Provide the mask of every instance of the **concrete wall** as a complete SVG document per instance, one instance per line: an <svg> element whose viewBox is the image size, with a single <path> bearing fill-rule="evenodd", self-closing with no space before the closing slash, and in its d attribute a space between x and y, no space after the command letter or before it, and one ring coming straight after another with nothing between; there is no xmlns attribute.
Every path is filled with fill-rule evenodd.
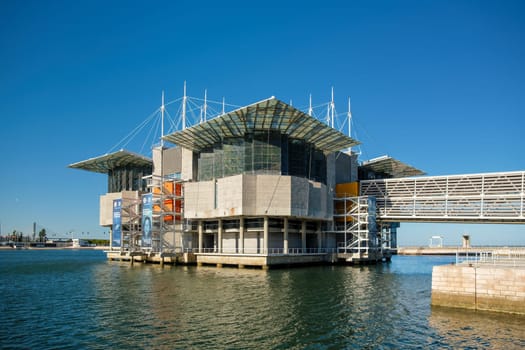
<svg viewBox="0 0 525 350"><path fill-rule="evenodd" d="M202 181L200 182L189 182L184 184L184 214L185 218L190 219L212 217L215 213L214 209L215 195L215 181Z"/></svg>
<svg viewBox="0 0 525 350"><path fill-rule="evenodd" d="M230 217L239 216L292 216L328 220L332 219L333 203L327 186L299 177L276 175L237 175L212 181L191 182L185 183L185 219Z"/></svg>
<svg viewBox="0 0 525 350"><path fill-rule="evenodd" d="M292 185L291 176L271 175L243 175L246 176L254 176L256 179L256 193L244 192L245 196L255 195L256 199L256 205L253 211L247 213L247 215L254 215L258 216L267 215L273 215L278 216L283 215L287 216L290 215L292 189L296 190L297 188Z"/></svg>
<svg viewBox="0 0 525 350"><path fill-rule="evenodd" d="M237 233L233 232L223 232L222 237L222 252L227 253L235 253L237 252L238 244Z"/></svg>
<svg viewBox="0 0 525 350"><path fill-rule="evenodd" d="M136 200L140 197L138 191L124 191L120 192L108 193L107 194L100 196L99 202L100 204L99 211L99 222L100 226L111 226L113 223L113 200L117 199L121 199L125 200L127 199L132 200ZM138 212L138 206L137 209Z"/></svg>
<svg viewBox="0 0 525 350"><path fill-rule="evenodd" d="M182 162L181 167L181 178L184 180L188 180L195 181L197 172L197 162L195 154L190 150L182 148L181 155Z"/></svg>
<svg viewBox="0 0 525 350"><path fill-rule="evenodd" d="M161 162L162 152L161 147L154 147L152 150L152 156L153 164L152 175L157 176L161 176L161 172L162 166Z"/></svg>
<svg viewBox="0 0 525 350"><path fill-rule="evenodd" d="M218 199L217 208L218 216L231 216L242 215L243 209L243 182L242 175L228 177L217 180L217 201Z"/></svg>
<svg viewBox="0 0 525 350"><path fill-rule="evenodd" d="M472 309L512 313L525 314L525 267L505 267L489 265L473 266L460 264L462 265L446 265L434 267L432 277L432 305Z"/></svg>
<svg viewBox="0 0 525 350"><path fill-rule="evenodd" d="M167 175L177 173L182 173L182 147L172 147L174 148L165 149L163 152L163 160L162 169L163 175Z"/></svg>

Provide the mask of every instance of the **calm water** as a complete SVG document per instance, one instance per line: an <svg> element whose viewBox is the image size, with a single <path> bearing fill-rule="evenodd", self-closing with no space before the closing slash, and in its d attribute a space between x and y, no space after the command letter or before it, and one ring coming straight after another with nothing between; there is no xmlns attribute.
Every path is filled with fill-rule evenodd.
<svg viewBox="0 0 525 350"><path fill-rule="evenodd" d="M106 261L104 253L99 251L37 250L13 251L0 251L0 348L47 349L123 349L128 348L173 349L248 348L271 349L388 349L392 348L487 349L525 349L525 317L430 308L431 270L433 265L450 263L454 257L394 257L392 263L366 267L322 266L269 271L231 268L166 266L118 263Z"/></svg>

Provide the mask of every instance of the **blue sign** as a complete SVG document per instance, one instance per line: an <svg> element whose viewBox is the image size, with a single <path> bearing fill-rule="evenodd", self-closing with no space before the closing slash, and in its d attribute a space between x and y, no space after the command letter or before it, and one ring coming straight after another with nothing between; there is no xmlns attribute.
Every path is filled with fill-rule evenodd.
<svg viewBox="0 0 525 350"><path fill-rule="evenodd" d="M143 195L142 202L142 246L147 247L151 247L152 241L152 194L151 193Z"/></svg>
<svg viewBox="0 0 525 350"><path fill-rule="evenodd" d="M113 214L112 237L112 242L111 247L121 247L122 241L122 228L121 215L122 199L114 199L113 202Z"/></svg>

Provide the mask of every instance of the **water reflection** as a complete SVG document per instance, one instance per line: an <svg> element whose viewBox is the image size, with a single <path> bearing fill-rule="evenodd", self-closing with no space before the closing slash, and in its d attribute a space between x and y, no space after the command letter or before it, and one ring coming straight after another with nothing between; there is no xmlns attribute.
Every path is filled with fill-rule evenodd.
<svg viewBox="0 0 525 350"><path fill-rule="evenodd" d="M445 344L447 348L505 349L525 349L525 316L511 315L487 312L438 307L432 307L431 313L429 319L429 326L436 331L435 341L434 345L444 347Z"/></svg>
<svg viewBox="0 0 525 350"><path fill-rule="evenodd" d="M524 318L444 309L430 309L431 264L448 262L441 258L395 257L391 264L358 267L336 266L323 266L276 270L146 265L106 261L104 256L86 252L42 253L15 258L16 254L0 256L0 291L4 301L0 308L0 348L14 347L47 349L60 348L72 349L141 348L167 349L250 348L278 349L449 348L524 348Z"/></svg>

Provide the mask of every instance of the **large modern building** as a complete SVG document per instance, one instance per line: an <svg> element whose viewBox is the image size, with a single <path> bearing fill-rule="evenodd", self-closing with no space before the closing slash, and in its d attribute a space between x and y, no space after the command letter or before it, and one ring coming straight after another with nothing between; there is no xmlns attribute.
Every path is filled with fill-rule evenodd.
<svg viewBox="0 0 525 350"><path fill-rule="evenodd" d="M359 142L302 111L273 97L163 136L163 145L153 148L152 159L123 150L70 165L70 167L108 174L108 193L100 197L100 225L110 228L112 245L108 253L108 258L150 261L247 266L264 266L344 261L351 262L378 261L389 257L390 250L395 244L395 224L379 225L375 219L375 204L373 198L359 197L359 180L381 177L397 177L419 175L421 171L388 157L382 157L359 165L356 154L350 150Z"/></svg>

